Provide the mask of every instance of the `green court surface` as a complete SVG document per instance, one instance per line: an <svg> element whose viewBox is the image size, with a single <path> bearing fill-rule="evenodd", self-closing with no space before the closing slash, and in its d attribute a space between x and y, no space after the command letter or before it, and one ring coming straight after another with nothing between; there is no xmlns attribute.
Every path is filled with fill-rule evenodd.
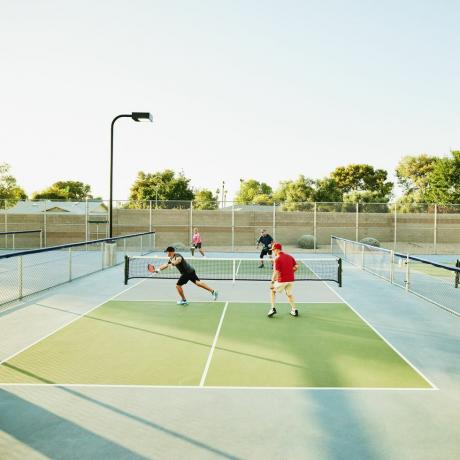
<svg viewBox="0 0 460 460"><path fill-rule="evenodd" d="M287 304L279 304L279 314L271 319L266 317L267 303L209 302L194 302L185 307L162 301L109 301L8 360L0 366L0 383L96 384L111 385L148 385L242 387L399 388L431 388L428 382L344 303L299 303L300 317L290 317Z"/></svg>

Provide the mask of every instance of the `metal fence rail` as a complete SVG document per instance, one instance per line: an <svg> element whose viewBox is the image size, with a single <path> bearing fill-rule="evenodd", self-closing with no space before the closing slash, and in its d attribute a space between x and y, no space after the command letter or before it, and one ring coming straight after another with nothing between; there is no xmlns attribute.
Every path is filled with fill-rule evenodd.
<svg viewBox="0 0 460 460"><path fill-rule="evenodd" d="M19 252L0 255L0 306L5 305L28 296L73 280L122 263L125 255L143 255L153 251L155 247L155 232L144 232L110 239L103 239Z"/></svg>
<svg viewBox="0 0 460 460"><path fill-rule="evenodd" d="M11 250L30 248L43 248L43 231L40 229L35 229L33 230L22 230L8 231L0 232L0 249L6 249L4 250L13 249Z"/></svg>
<svg viewBox="0 0 460 460"><path fill-rule="evenodd" d="M456 266L452 266L427 260L413 255L399 253L389 250L368 245L354 241L332 236L331 241L331 250L332 254L339 256L351 263L404 289L460 317L460 291L459 287L460 273L460 262L457 261Z"/></svg>

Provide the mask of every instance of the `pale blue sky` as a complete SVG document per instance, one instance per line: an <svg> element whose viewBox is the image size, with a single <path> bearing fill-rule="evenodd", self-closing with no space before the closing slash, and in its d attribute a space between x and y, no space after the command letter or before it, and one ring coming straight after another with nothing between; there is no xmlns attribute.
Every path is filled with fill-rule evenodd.
<svg viewBox="0 0 460 460"><path fill-rule="evenodd" d="M0 31L0 162L9 162L21 185L30 193L61 179L79 179L92 185L94 193L108 197L109 126L114 115L134 111L152 111L155 124L140 124L122 119L117 126L115 149L115 197L125 199L138 170L183 169L195 187L217 188L224 179L232 193L239 187L239 178L255 178L273 185L302 173L313 178L321 178L337 166L353 162L365 162L393 171L401 155L422 153L443 154L460 147L460 2L455 0L346 1L251 1L247 0L181 1L132 0L128 1L1 0Z"/></svg>

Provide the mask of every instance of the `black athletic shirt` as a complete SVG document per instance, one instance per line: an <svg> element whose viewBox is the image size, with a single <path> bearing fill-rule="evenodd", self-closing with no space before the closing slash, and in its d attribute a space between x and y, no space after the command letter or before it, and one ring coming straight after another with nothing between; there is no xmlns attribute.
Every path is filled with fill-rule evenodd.
<svg viewBox="0 0 460 460"><path fill-rule="evenodd" d="M273 238L268 234L264 236L260 236L258 240L257 241L258 244L263 244L264 247L267 248L272 244L273 240Z"/></svg>
<svg viewBox="0 0 460 460"><path fill-rule="evenodd" d="M175 255L171 257L168 263L172 264L173 260L178 257L182 258L182 260L179 264L175 265L174 266L178 269L181 274L190 274L194 272L195 270L185 259L181 254L176 253Z"/></svg>

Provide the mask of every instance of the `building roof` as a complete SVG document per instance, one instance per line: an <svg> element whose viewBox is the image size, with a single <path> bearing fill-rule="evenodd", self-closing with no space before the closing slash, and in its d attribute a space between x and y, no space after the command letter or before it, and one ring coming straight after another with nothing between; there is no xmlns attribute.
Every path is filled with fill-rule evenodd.
<svg viewBox="0 0 460 460"><path fill-rule="evenodd" d="M35 201L27 200L25 201L18 201L14 207L10 208L6 211L10 214L32 214L51 213L85 215L87 211L89 214L107 214L107 207L102 201L83 201L79 202L69 201L57 201L45 200Z"/></svg>

